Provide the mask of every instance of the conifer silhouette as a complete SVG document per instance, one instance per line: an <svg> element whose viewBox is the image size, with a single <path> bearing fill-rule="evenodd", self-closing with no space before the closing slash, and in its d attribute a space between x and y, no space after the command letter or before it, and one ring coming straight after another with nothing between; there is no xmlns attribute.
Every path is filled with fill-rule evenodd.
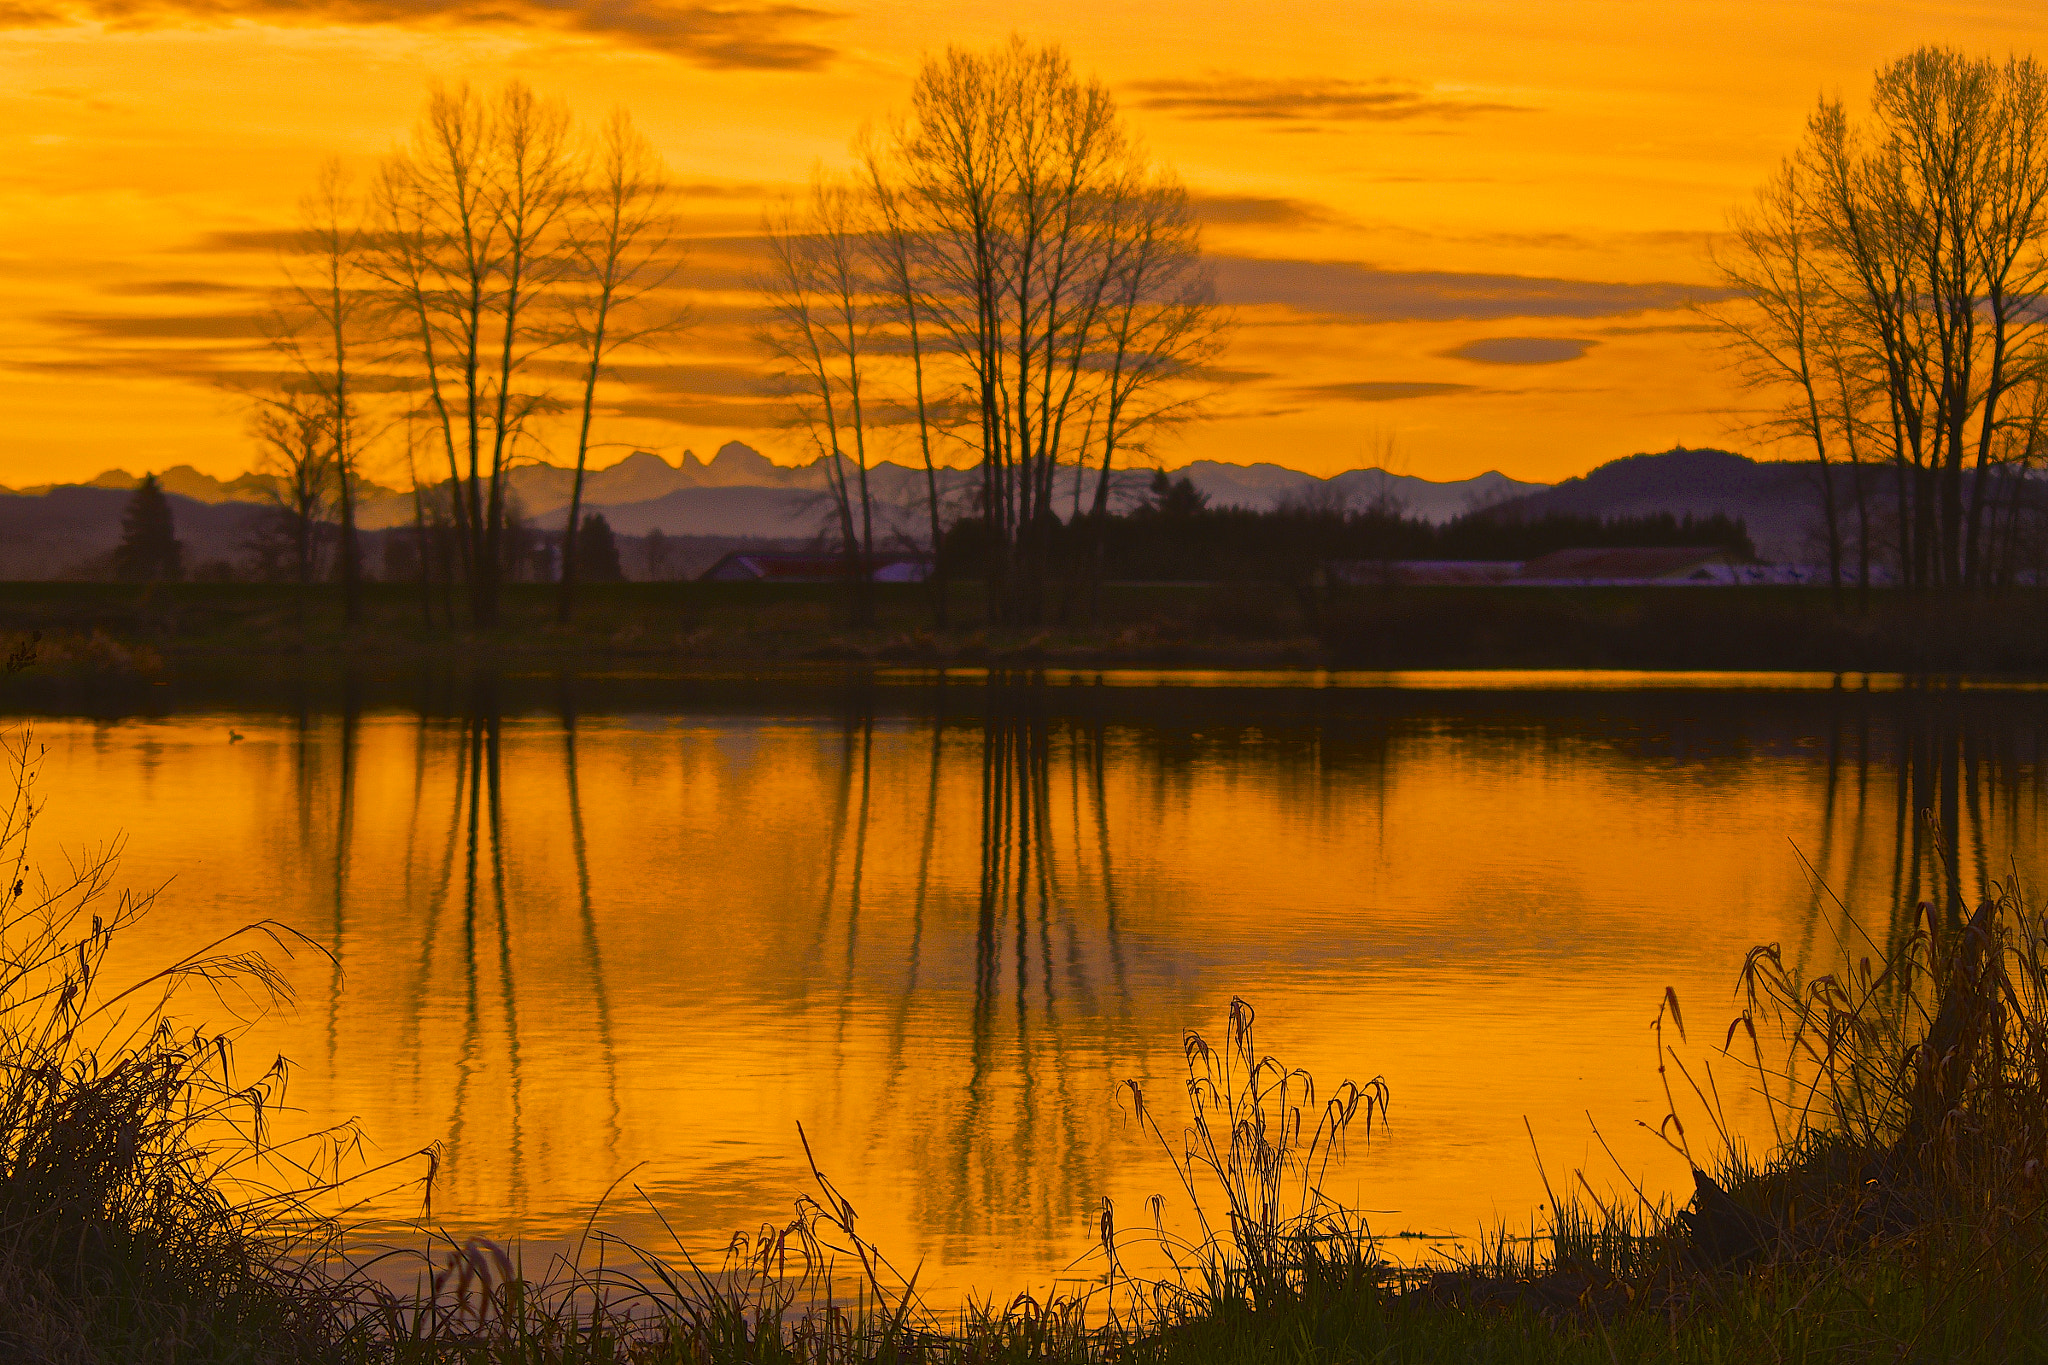
<svg viewBox="0 0 2048 1365"><path fill-rule="evenodd" d="M114 569L117 580L138 582L175 581L182 579L182 545L175 537L173 513L154 473L146 475L133 493L123 514L123 537L114 555Z"/></svg>
<svg viewBox="0 0 2048 1365"><path fill-rule="evenodd" d="M615 536L604 514L592 512L584 515L575 541L576 577L586 582L622 582L623 573Z"/></svg>

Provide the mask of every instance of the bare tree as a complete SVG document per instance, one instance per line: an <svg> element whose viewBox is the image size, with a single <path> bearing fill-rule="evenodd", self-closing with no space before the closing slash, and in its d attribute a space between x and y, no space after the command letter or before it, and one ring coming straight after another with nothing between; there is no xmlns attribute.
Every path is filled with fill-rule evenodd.
<svg viewBox="0 0 2048 1365"><path fill-rule="evenodd" d="M986 55L951 49L926 63L913 89L909 114L870 163L869 180L889 187L887 216L915 251L914 271L901 272L916 293L917 316L939 340L930 349L958 367L955 385L979 420L980 514L989 547L988 578L993 616L1028 623L1042 617L1058 469L1086 458L1076 442L1101 440L1111 457L1143 424L1185 407L1178 399L1149 407L1136 396L1159 387L1200 384L1193 365L1116 362L1154 353L1169 332L1193 336L1209 305L1196 291L1180 296L1178 322L1156 307L1167 256L1186 264L1199 246L1183 200L1134 145L1105 86L1077 78L1058 47L1031 48L1020 40Z"/></svg>
<svg viewBox="0 0 2048 1365"><path fill-rule="evenodd" d="M302 589L316 579L319 565L319 536L336 490L334 443L328 429L334 413L326 393L287 381L258 398L250 425L258 446L257 472L266 476L266 489L288 546L294 579Z"/></svg>
<svg viewBox="0 0 2048 1365"><path fill-rule="evenodd" d="M1718 313L1751 388L1787 394L1770 409L1765 428L1811 444L1817 464L1834 582L1841 584L1844 534L1836 473L1845 472L1855 503L1860 581L1868 588L1874 528L1865 475L1882 466L1892 507L1887 514L1899 581L1916 587L1985 585L2000 499L2024 494L2010 467L2035 447L2033 409L2011 401L2048 364L2048 316L2036 305L2048 283L2048 78L2030 58L1997 63L1930 46L1903 57L1877 72L1869 120L1857 122L1840 100L1824 100L1810 119L1804 146L1736 223L1735 250L1719 263L1738 300Z"/></svg>
<svg viewBox="0 0 2048 1365"><path fill-rule="evenodd" d="M527 435L525 418L548 403L546 394L516 388L529 361L562 339L547 314L548 290L570 270L574 254L560 236L582 175L570 148L568 112L557 102L541 100L516 81L500 92L495 123L497 159L493 205L505 243L498 274L497 365L492 433L492 500L487 512L482 559L491 566L489 610L477 613L487 625L497 620L496 591L504 547L500 541L508 524L505 501L509 489L506 478L517 438Z"/></svg>
<svg viewBox="0 0 2048 1365"><path fill-rule="evenodd" d="M1104 268L1106 303L1102 334L1088 360L1096 385L1090 423L1100 451L1091 515L1090 614L1097 612L1112 469L1115 457L1148 454L1150 437L1195 414L1206 389L1192 382L1222 346L1230 320L1213 306L1213 290L1201 262L1199 236L1183 186L1164 178L1124 188L1105 208Z"/></svg>
<svg viewBox="0 0 2048 1365"><path fill-rule="evenodd" d="M1824 376L1825 412L1842 438L1856 518L1856 573L1860 606L1867 609L1872 579L1873 528L1868 487L1870 468L1864 458L1869 440L1881 430L1871 413L1882 402L1883 386L1850 342L1848 329L1838 326L1821 328L1816 340L1820 366ZM1822 475L1832 481L1832 473L1824 467Z"/></svg>
<svg viewBox="0 0 2048 1365"><path fill-rule="evenodd" d="M582 385L572 492L563 543L558 616L565 623L572 617L577 575L577 543L588 454L598 386L608 359L623 346L645 345L681 326L680 311L645 312L650 296L671 283L679 269L672 204L673 190L658 156L622 110L605 124L592 165L592 182L581 197L580 211L569 219L568 245L577 267L566 297L571 335L581 359Z"/></svg>
<svg viewBox="0 0 2048 1365"><path fill-rule="evenodd" d="M884 155L875 143L866 140L860 161L866 192L871 196L877 220L870 247L876 280L886 299L890 324L897 330L908 361L911 401L920 460L924 471L929 543L933 567L929 584L935 626L946 628L948 590L940 559L945 528L935 439L941 434L943 405L936 403L928 383L927 350L932 339L923 301L926 293L919 263L929 255L923 236L908 216L903 194L891 179Z"/></svg>
<svg viewBox="0 0 2048 1365"><path fill-rule="evenodd" d="M362 616L362 570L356 515L361 456L369 441L357 398L359 354L371 343L377 305L366 269L366 239L363 204L337 161L324 165L315 190L302 201L294 254L286 264L287 296L273 332L273 344L298 374L292 383L303 394L316 394L326 410L320 428L329 442L328 475L333 485L333 510L338 518L338 574L343 586L345 622L357 625Z"/></svg>
<svg viewBox="0 0 2048 1365"><path fill-rule="evenodd" d="M1795 159L1783 163L1777 176L1758 192L1755 207L1732 218L1732 248L1715 257L1715 266L1737 301L1710 309L1710 315L1732 343L1738 374L1751 389L1786 394L1782 402L1764 415L1755 428L1769 438L1792 438L1812 448L1822 508L1832 591L1839 601L1842 585L1843 541L1830 453L1838 421L1829 389L1827 358L1831 344L1839 363L1840 320L1829 317L1830 291L1809 240L1803 166Z"/></svg>
<svg viewBox="0 0 2048 1365"><path fill-rule="evenodd" d="M823 458L858 623L867 624L872 614L873 509L869 478L870 397L866 389L874 335L885 319L868 269L866 204L853 190L819 177L802 205L786 205L771 213L765 226L773 273L760 283L769 301L770 319L761 336L766 349L780 362L795 399L794 413Z"/></svg>
<svg viewBox="0 0 2048 1365"><path fill-rule="evenodd" d="M1883 382L1898 511L1897 546L1902 580L1915 585L1968 585L1982 582L1982 543L1988 503L2001 483L1993 466L2008 424L2005 397L2042 365L2044 315L2032 304L2048 281L2048 79L2030 58L1998 63L1925 47L1887 66L1877 74L1869 126L1857 126L1839 101L1823 102L1810 122L1805 155L1817 182L1806 227L1823 256L1849 346Z"/></svg>
<svg viewBox="0 0 2048 1365"><path fill-rule="evenodd" d="M497 623L506 552L508 470L531 417L550 408L554 399L531 378L532 361L564 339L551 291L572 267L563 232L578 176L566 111L515 82L488 101L465 86L436 91L408 150L388 160L376 188L379 253L372 259L392 317L402 330L408 364L439 429L449 472L453 513L473 622L482 627Z"/></svg>

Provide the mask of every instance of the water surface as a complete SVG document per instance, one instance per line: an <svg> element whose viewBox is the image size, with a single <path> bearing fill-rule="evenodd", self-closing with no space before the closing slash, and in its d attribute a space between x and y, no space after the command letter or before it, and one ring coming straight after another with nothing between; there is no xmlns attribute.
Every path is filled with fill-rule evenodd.
<svg viewBox="0 0 2048 1365"><path fill-rule="evenodd" d="M1667 985L1683 1000L1695 1062L1718 1053L1743 952L1766 941L1814 973L1896 937L1921 899L1950 911L1995 878L2035 876L2041 803L2039 699L1878 679L1558 677L1068 676L1036 684L991 676L805 688L752 681L489 679L447 690L350 689L317 704L166 702L153 714L41 715L45 853L124 835L123 883L164 887L131 960L155 962L252 919L285 919L327 949L292 962L298 1008L255 1029L243 1057L289 1056L305 1124L355 1118L385 1156L440 1144L434 1219L451 1230L545 1243L571 1234L623 1174L604 1222L647 1240L665 1223L698 1251L788 1212L807 1180L797 1126L883 1246L941 1295L1041 1284L1088 1245L1105 1196L1131 1224L1172 1175L1115 1097L1127 1078L1178 1114L1183 1029L1218 1031L1233 994L1257 1006L1262 1043L1325 1082L1385 1075L1394 1118L1331 1182L1383 1231L1469 1232L1488 1220L1523 1222L1543 1195L1529 1130L1553 1173L1582 1165L1597 1186L1617 1181L1591 1125L1651 1190L1685 1188L1686 1166L1641 1129L1666 1113L1648 1026ZM1731 1058L1713 1061L1730 1124L1761 1134L1765 1115Z"/></svg>

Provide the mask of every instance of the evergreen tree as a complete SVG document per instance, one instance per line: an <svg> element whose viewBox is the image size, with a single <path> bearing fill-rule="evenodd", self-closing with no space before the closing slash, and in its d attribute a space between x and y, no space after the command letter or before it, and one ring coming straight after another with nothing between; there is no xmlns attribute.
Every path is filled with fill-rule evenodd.
<svg viewBox="0 0 2048 1365"><path fill-rule="evenodd" d="M1208 502L1207 495L1198 490L1186 475L1177 481L1172 480L1163 469L1154 469L1150 490L1153 510L1163 516L1186 519L1203 510Z"/></svg>
<svg viewBox="0 0 2048 1365"><path fill-rule="evenodd" d="M575 548L577 578L585 582L616 582L624 580L617 543L611 527L603 514L594 512L584 516L577 534Z"/></svg>
<svg viewBox="0 0 2048 1365"><path fill-rule="evenodd" d="M115 552L114 569L117 580L140 582L177 581L183 577L182 544L176 540L172 511L155 475L149 473L136 488L123 514L123 537Z"/></svg>

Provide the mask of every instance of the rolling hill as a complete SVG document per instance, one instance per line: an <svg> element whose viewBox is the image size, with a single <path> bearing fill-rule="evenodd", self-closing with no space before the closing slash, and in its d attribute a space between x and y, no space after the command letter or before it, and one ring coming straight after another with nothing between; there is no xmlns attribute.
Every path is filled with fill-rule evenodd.
<svg viewBox="0 0 2048 1365"><path fill-rule="evenodd" d="M1634 455L1603 464L1587 474L1499 504L1498 513L1533 518L1552 513L1603 517L1636 516L1664 512L1681 517L1719 514L1744 519L1760 559L1776 562L1801 562L1814 558L1813 529L1820 520L1820 493L1813 464L1802 462L1761 462L1725 450L1676 448L1666 452Z"/></svg>

